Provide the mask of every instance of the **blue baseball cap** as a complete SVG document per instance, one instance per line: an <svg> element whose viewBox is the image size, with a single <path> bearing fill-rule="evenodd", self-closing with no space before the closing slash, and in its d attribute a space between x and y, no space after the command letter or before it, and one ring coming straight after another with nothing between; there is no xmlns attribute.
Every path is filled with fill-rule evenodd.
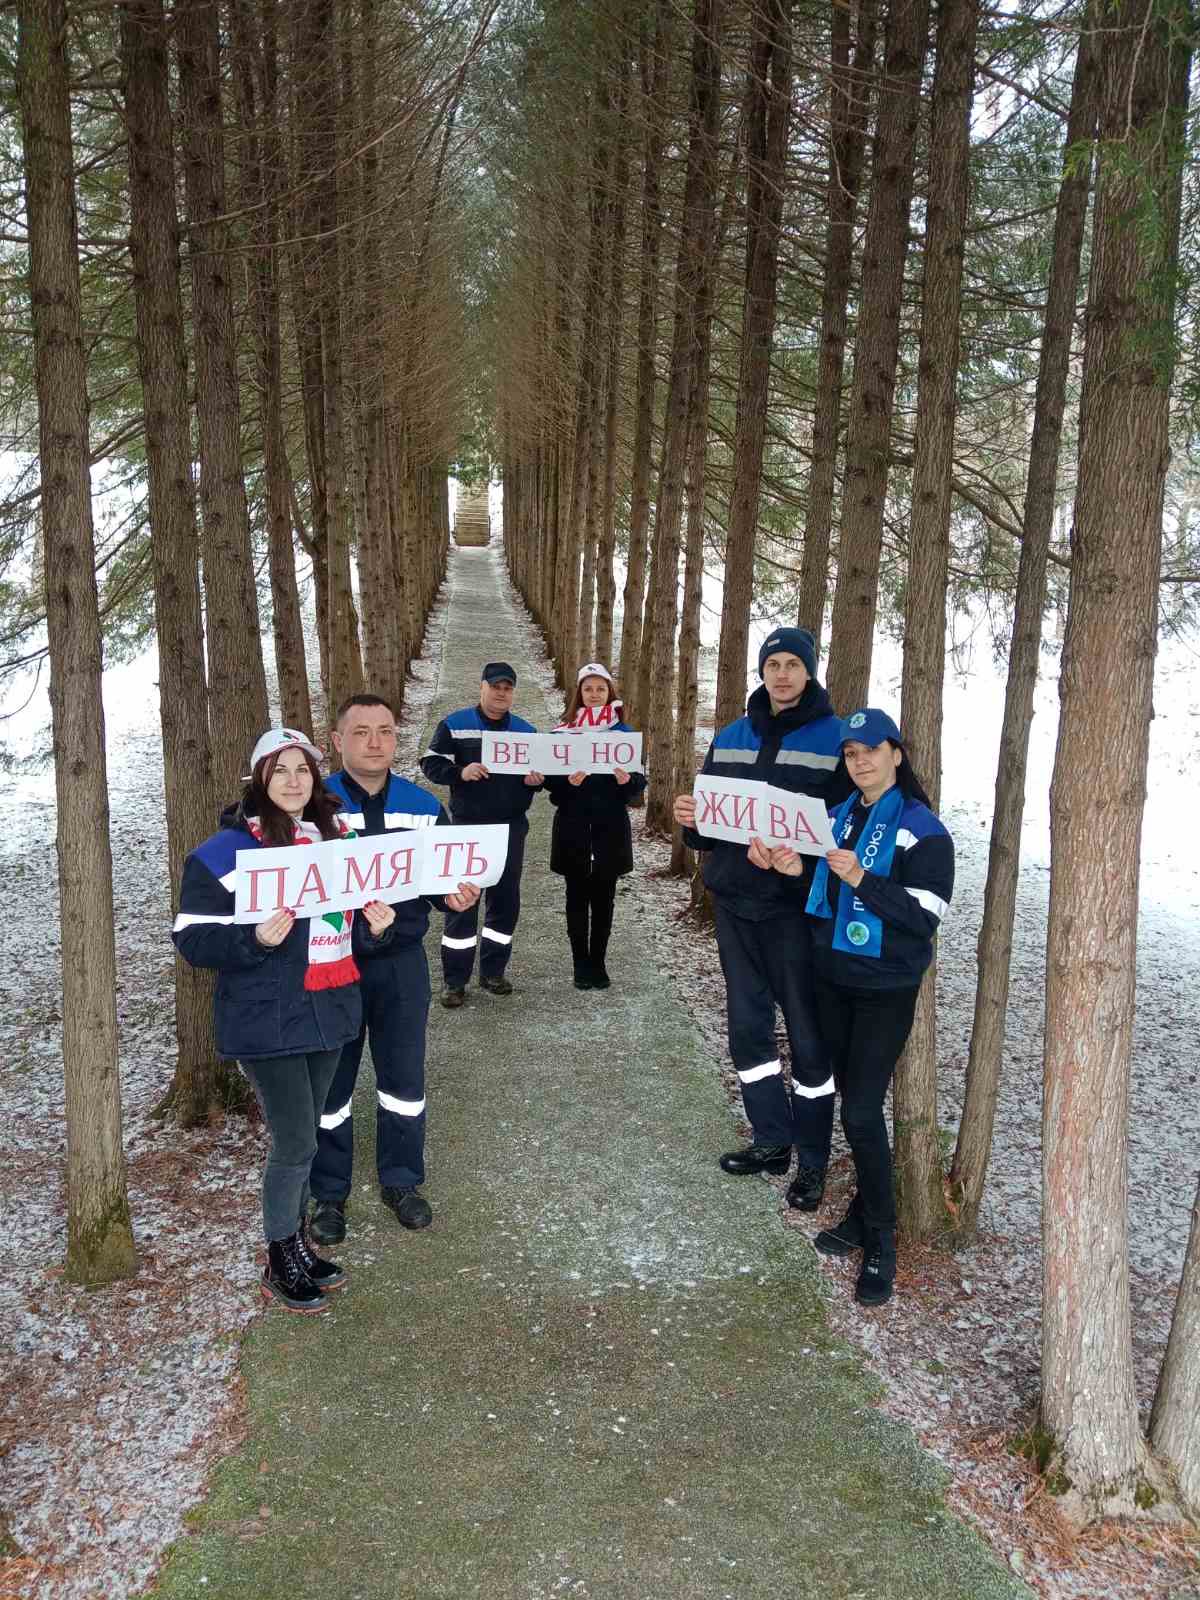
<svg viewBox="0 0 1200 1600"><path fill-rule="evenodd" d="M839 745L854 741L869 747L875 747L886 740L903 749L903 740L896 724L886 712L872 708L863 708L840 720Z"/></svg>
<svg viewBox="0 0 1200 1600"><path fill-rule="evenodd" d="M515 687L517 676L515 669L507 662L500 661L487 663L482 670L481 681L494 685L506 681Z"/></svg>

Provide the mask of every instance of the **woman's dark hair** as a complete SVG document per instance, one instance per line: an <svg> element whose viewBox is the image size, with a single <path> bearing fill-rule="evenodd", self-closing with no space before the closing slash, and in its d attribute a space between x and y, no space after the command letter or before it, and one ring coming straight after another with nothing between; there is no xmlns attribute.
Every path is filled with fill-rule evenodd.
<svg viewBox="0 0 1200 1600"><path fill-rule="evenodd" d="M291 748L286 746L262 759L255 767L242 799L241 810L243 817L258 817L264 845L283 846L294 842L293 819L270 799L268 787L284 749ZM340 797L325 788L316 762L307 750L300 750L313 779L312 795L302 814L304 820L316 825L323 841L341 838L341 830L333 819L342 804Z"/></svg>
<svg viewBox="0 0 1200 1600"><path fill-rule="evenodd" d="M901 759L896 770L896 785L904 793L933 810L932 804L910 761L906 750L891 740L884 740L891 748L900 750ZM846 787L839 791L846 794L857 788L848 772L845 761L844 752L839 752L839 760L834 779L843 779ZM839 790L835 783L834 792L838 794Z"/></svg>
<svg viewBox="0 0 1200 1600"><path fill-rule="evenodd" d="M582 690L583 682L587 681L587 677L602 677L601 673L585 674L585 678L577 682L564 716L564 722L573 722L582 705ZM619 688L613 679L604 679L608 690L607 705L620 700Z"/></svg>

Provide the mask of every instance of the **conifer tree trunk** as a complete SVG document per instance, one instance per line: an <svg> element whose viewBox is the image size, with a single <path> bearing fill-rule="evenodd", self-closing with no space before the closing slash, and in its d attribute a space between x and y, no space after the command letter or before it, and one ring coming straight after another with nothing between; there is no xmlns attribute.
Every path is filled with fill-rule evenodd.
<svg viewBox="0 0 1200 1600"><path fill-rule="evenodd" d="M89 467L87 368L81 313L65 0L21 0L18 10L18 84L22 129L41 474L41 518L55 764L67 1153L67 1278L100 1285L137 1271L129 1212L122 1138L116 1007L116 966L102 684L102 649L97 595Z"/></svg>
<svg viewBox="0 0 1200 1600"><path fill-rule="evenodd" d="M711 260L716 204L723 0L696 0L693 29L687 170L676 266L674 326L664 425L663 455L656 509L648 609L650 633L647 694L638 686L647 739L647 826L668 835L672 827L673 772L671 730L674 708L674 663L678 600L678 567L690 409L694 399L695 353L701 340Z"/></svg>
<svg viewBox="0 0 1200 1600"><path fill-rule="evenodd" d="M230 253L227 226L214 220L225 212L224 141L219 64L218 12L210 0L179 0L176 17L192 300L200 471L199 482L213 769L217 792L226 800L239 793L245 762L268 717L248 513L241 458L239 389L230 275L236 258Z"/></svg>
<svg viewBox="0 0 1200 1600"><path fill-rule="evenodd" d="M165 21L162 0L126 0L120 13L130 187L130 236L137 332L137 352L143 396L163 758L168 867L172 916L176 911L185 854L212 830L218 808L211 754L187 382L187 364L181 290ZM159 1109L187 1128L214 1120L236 1095L241 1075L217 1059L213 1027L211 974L191 967L176 954L174 968L177 1062L170 1088Z"/></svg>
<svg viewBox="0 0 1200 1600"><path fill-rule="evenodd" d="M845 478L827 685L834 707L845 714L865 702L869 684L887 482L916 141L921 114L920 90L928 34L928 0L889 0L872 165L871 200L864 243L860 304L848 423Z"/></svg>
<svg viewBox="0 0 1200 1600"><path fill-rule="evenodd" d="M1092 164L1078 159L1080 147L1095 139L1097 58L1084 31L1079 44L1065 139L1063 176L1057 204L1032 427L1021 544L982 924L977 945L977 986L962 1113L950 1179L957 1236L966 1244L976 1232L990 1156L1004 1045L1029 740L1045 606L1047 555L1053 526L1064 408Z"/></svg>
<svg viewBox="0 0 1200 1600"><path fill-rule="evenodd" d="M1194 1520L1200 1520L1200 1188L1193 1203L1189 1240L1167 1348L1163 1361L1150 1422L1150 1442L1172 1470L1179 1485L1185 1509Z"/></svg>
<svg viewBox="0 0 1200 1600"><path fill-rule="evenodd" d="M641 211L642 216L634 437L631 471L631 501L618 680L625 697L626 716L634 726L641 726L645 709L636 695L644 609L656 379L657 314L662 228L661 175L667 118L671 0L661 0L655 12L653 38L646 26L642 28L640 69L644 130Z"/></svg>
<svg viewBox="0 0 1200 1600"><path fill-rule="evenodd" d="M851 66L851 18L849 5L831 6L830 159L820 348L814 404L812 446L802 558L798 622L812 633L819 653L827 592L829 547L833 515L847 326L847 308L851 287L855 224L869 111L869 81L873 72L877 27L877 0L859 0L855 49Z"/></svg>
<svg viewBox="0 0 1200 1600"><path fill-rule="evenodd" d="M747 158L745 276L738 389L716 693L716 727L726 726L744 711L750 611L754 582L754 552L758 524L771 359L776 312L779 236L785 187L792 78L791 0L754 0L749 13L753 40L747 68Z"/></svg>
<svg viewBox="0 0 1200 1600"><path fill-rule="evenodd" d="M614 107L615 133L612 192L610 207L610 245L606 368L604 380L603 483L596 571L595 657L611 666L615 582L613 566L616 542L616 483L618 444L618 423L624 319L625 250L629 175L629 141L627 127L628 76L623 45L618 60L621 67Z"/></svg>
<svg viewBox="0 0 1200 1600"><path fill-rule="evenodd" d="M970 167L970 127L979 0L937 0L935 73L933 83L917 414L905 619L901 724L911 757L936 810L940 795L943 691L952 476L964 243ZM899 1176L898 1223L906 1239L927 1241L943 1236L947 1228L937 1109L936 975L932 965L921 986L913 1028L895 1079L893 1096L896 1166Z"/></svg>
<svg viewBox="0 0 1200 1600"><path fill-rule="evenodd" d="M1104 153L1097 182L1080 412L1079 460L1069 605L1060 682L1061 716L1051 792L1051 864L1043 1115L1043 1276L1042 1421L1055 1443L1052 1467L1071 1482L1062 1506L1082 1519L1135 1509L1144 1469L1131 1348L1126 1170L1140 850L1157 634L1164 484L1169 452L1170 382L1174 361L1174 287L1188 77L1187 32L1154 0L1133 0L1118 12L1098 2L1088 17L1101 42L1099 136Z"/></svg>

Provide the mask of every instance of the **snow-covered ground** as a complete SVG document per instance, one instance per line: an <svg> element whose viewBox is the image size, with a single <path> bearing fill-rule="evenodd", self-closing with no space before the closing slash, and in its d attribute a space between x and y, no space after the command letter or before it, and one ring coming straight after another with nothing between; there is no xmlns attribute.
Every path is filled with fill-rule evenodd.
<svg viewBox="0 0 1200 1600"><path fill-rule="evenodd" d="M0 1502L15 1549L0 1540L0 1594L69 1600L136 1593L181 1525L211 1466L238 1438L237 1334L258 1309L248 1240L256 1235L263 1132L239 1121L184 1136L153 1121L152 1110L169 1080L173 1056L155 661L152 654L106 674L106 703L120 972L121 1062L132 1212L144 1268L131 1283L92 1296L61 1281L64 1144L55 898L53 773L11 774L0 795L5 884L37 915L6 918L0 942L6 1049L0 1067L5 1115L0 1185L9 1245L0 1291ZM906 1254L894 1303L866 1316L852 1304L846 1267L826 1262L835 1318L885 1379L888 1409L910 1421L955 1474L954 1500L1038 1590L1053 1597L1184 1594L1190 1568L1170 1542L1144 1532L1069 1540L1025 1465L1003 1443L1032 1415L1038 1372L1040 1039L1048 858L1047 796L1057 717L1056 661L1048 651L1033 734L1005 1078L981 1243L957 1258ZM1168 1325L1200 1158L1200 1095L1196 1089L1200 980L1197 867L1176 842L1200 773L1200 646L1176 639L1160 654L1145 837L1130 1176L1138 1383L1148 1404ZM947 679L944 814L958 845L958 889L939 952L943 1124L955 1127L974 998L974 969L1003 682L981 637L967 670ZM682 920L687 888L663 875L664 845L644 839L618 910L617 938L642 915L660 957L704 1031L737 1110L726 1062L716 949ZM442 616L436 611L404 714L403 767L412 771L424 709L432 695ZM4 741L20 755L49 746L42 694L4 728ZM881 640L871 700L898 710L899 651ZM844 1154L826 1213L836 1214L848 1181ZM782 1225L807 1234L815 1225L785 1212Z"/></svg>

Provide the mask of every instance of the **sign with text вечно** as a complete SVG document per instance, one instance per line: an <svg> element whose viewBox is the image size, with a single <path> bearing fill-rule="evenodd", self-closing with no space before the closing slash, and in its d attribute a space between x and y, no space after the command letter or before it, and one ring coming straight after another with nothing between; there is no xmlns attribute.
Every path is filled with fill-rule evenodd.
<svg viewBox="0 0 1200 1600"><path fill-rule="evenodd" d="M757 837L771 848L787 846L803 854L822 856L836 847L824 802L758 781L719 777L710 773L697 775L692 791L696 802L695 830L705 837L748 845Z"/></svg>
<svg viewBox="0 0 1200 1600"><path fill-rule="evenodd" d="M481 762L492 773L518 775L535 772L545 775L567 775L573 772L612 774L618 768L630 772L642 772L642 734L635 732L613 732L600 729L536 734L483 732Z"/></svg>
<svg viewBox="0 0 1200 1600"><path fill-rule="evenodd" d="M305 918L360 907L373 900L394 904L421 896L455 893L461 881L486 887L499 881L507 857L508 827L504 823L449 826L330 841L316 845L237 851L235 875L235 923L255 924L286 908Z"/></svg>

